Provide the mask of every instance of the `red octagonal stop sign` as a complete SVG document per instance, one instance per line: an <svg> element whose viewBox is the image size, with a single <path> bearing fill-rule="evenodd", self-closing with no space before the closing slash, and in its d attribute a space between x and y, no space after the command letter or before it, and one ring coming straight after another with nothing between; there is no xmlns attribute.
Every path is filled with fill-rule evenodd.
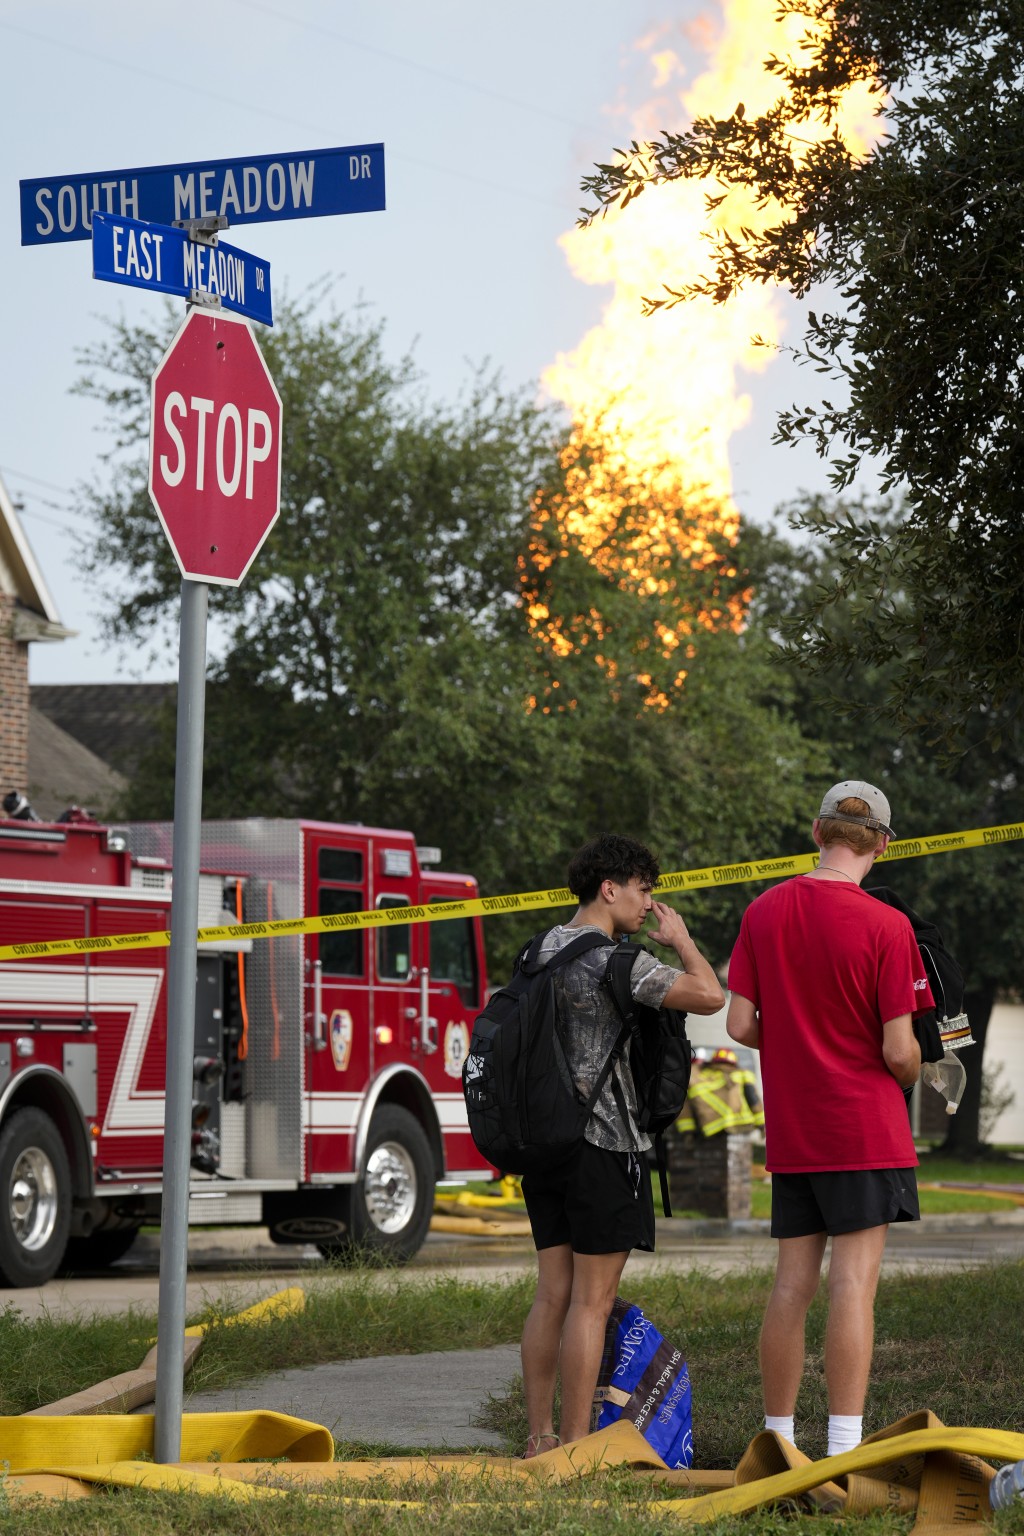
<svg viewBox="0 0 1024 1536"><path fill-rule="evenodd" d="M153 376L149 491L183 575L196 581L238 586L280 513L282 403L249 324L232 314L195 308L187 315Z"/></svg>

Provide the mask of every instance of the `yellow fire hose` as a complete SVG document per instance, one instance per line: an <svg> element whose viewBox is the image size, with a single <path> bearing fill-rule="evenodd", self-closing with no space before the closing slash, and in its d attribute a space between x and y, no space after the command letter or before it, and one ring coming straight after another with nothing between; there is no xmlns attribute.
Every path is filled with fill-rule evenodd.
<svg viewBox="0 0 1024 1536"><path fill-rule="evenodd" d="M450 1234L494 1237L503 1236L529 1236L531 1230L528 1218L521 1212L508 1214L507 1206L521 1206L523 1198L519 1178L507 1176L500 1181L500 1195L480 1194L467 1190L435 1197L433 1217L430 1226L431 1231Z"/></svg>
<svg viewBox="0 0 1024 1536"><path fill-rule="evenodd" d="M311 1496L337 1480L374 1480L383 1490L414 1477L429 1485L443 1472L460 1471L500 1483L564 1482L614 1467L630 1467L676 1497L655 1500L650 1511L666 1520L702 1523L776 1502L802 1499L834 1516L863 1514L884 1508L916 1513L915 1536L981 1527L988 1517L988 1490L994 1470L982 1457L1006 1462L1024 1457L1024 1435L980 1428L945 1428L930 1413L914 1414L848 1453L814 1462L768 1431L755 1437L735 1473L672 1471L665 1467L632 1424L622 1423L528 1461L494 1457L377 1460L355 1463L333 1463L331 1437L324 1428L277 1413L185 1415L182 1421L182 1463L167 1467L137 1458L152 1451L151 1417L0 1419L0 1442L10 1469L5 1487L9 1496L83 1497L104 1487L158 1488L197 1493L219 1492L234 1500L277 1498L292 1490ZM355 1497L342 1502L387 1507L394 1499ZM286 1462L255 1464L251 1457L286 1458Z"/></svg>
<svg viewBox="0 0 1024 1536"><path fill-rule="evenodd" d="M216 1492L235 1500L279 1498L291 1491L315 1497L334 1481L372 1482L385 1494L416 1479L428 1487L443 1475L459 1474L500 1483L564 1482L614 1467L627 1467L675 1497L654 1500L651 1512L669 1520L703 1523L787 1499L835 1516L859 1516L878 1509L917 1514L912 1536L945 1536L954 1524L960 1534L979 1529L989 1516L988 1488L995 1471L984 1458L1006 1461L1024 1460L1024 1434L980 1428L947 1428L929 1411L915 1413L870 1437L852 1452L814 1462L772 1432L756 1435L735 1470L670 1470L630 1422L621 1421L582 1440L527 1461L491 1456L402 1457L335 1463L333 1439L325 1427L291 1416L267 1411L182 1415L182 1462L172 1465L153 1464L154 1421L151 1415L88 1412L88 1406L116 1406L117 1388L131 1376L131 1393L139 1393L143 1376L155 1392L155 1349L138 1370L21 1417L0 1417L0 1453L9 1468L4 1487L9 1498L83 1498L109 1487L157 1488L196 1493ZM303 1307L304 1292L294 1286L222 1322L249 1325ZM391 1498L350 1496L343 1504L388 1507ZM193 1330L191 1361L201 1342L201 1326ZM403 1497L401 1508L419 1507Z"/></svg>

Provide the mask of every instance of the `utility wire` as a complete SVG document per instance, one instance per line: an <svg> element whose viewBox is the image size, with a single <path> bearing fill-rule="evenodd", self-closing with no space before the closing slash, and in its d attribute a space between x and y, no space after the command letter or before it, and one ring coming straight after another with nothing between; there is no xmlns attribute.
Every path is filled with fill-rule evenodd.
<svg viewBox="0 0 1024 1536"><path fill-rule="evenodd" d="M291 27L313 32L333 39L348 48L367 53L513 107L528 114L549 119L562 125L585 132L593 131L593 124L586 125L558 113L495 90L477 81L472 81L399 54L356 40L333 29L295 14L284 11L258 0L234 0L234 3L248 10L262 13L286 23Z"/></svg>
<svg viewBox="0 0 1024 1536"><path fill-rule="evenodd" d="M164 75L134 63L130 64L62 39L55 38L0 19L0 30L20 35L42 44L48 49L58 48L96 62L152 80L178 91L184 91L257 116L267 117L312 132L330 134L334 131L310 121L279 113L252 102L231 97L219 89L215 91L197 85L193 82ZM513 198L557 209L567 217L573 212L554 199L535 196L519 187L500 185L485 177L473 175L447 164L442 165L404 154L400 151L388 151L392 160L481 186L503 199Z"/></svg>
<svg viewBox="0 0 1024 1536"><path fill-rule="evenodd" d="M0 464L0 472L13 476L17 479L31 482L70 498L74 494L69 489L19 470L12 466Z"/></svg>

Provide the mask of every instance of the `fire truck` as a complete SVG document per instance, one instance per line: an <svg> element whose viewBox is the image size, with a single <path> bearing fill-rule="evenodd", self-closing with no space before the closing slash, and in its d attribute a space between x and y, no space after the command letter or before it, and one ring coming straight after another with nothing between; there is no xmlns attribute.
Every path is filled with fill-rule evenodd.
<svg viewBox="0 0 1024 1536"><path fill-rule="evenodd" d="M491 1176L468 1135L460 1072L486 985L481 926L477 917L405 922L398 915L385 925L255 939L229 937L198 945L189 1221L193 1224L264 1224L278 1243L314 1243L325 1256L406 1260L420 1248L429 1227L435 1184ZM38 1285L60 1272L109 1266L127 1251L141 1225L159 1222L163 1155L168 949L151 948L23 957L0 962L0 1285ZM202 824L199 927L427 905L477 896L474 879L436 870L437 850L418 848L410 832L293 819L246 819ZM121 826L0 820L0 945L166 931L170 925L172 824L151 822Z"/></svg>

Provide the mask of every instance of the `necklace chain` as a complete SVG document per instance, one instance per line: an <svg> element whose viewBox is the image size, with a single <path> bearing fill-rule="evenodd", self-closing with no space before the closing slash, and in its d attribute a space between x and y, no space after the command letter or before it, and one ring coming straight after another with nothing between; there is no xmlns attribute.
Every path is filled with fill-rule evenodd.
<svg viewBox="0 0 1024 1536"><path fill-rule="evenodd" d="M826 869L840 875L855 884L860 884L853 876L835 866L827 865L819 862L818 869Z"/></svg>

